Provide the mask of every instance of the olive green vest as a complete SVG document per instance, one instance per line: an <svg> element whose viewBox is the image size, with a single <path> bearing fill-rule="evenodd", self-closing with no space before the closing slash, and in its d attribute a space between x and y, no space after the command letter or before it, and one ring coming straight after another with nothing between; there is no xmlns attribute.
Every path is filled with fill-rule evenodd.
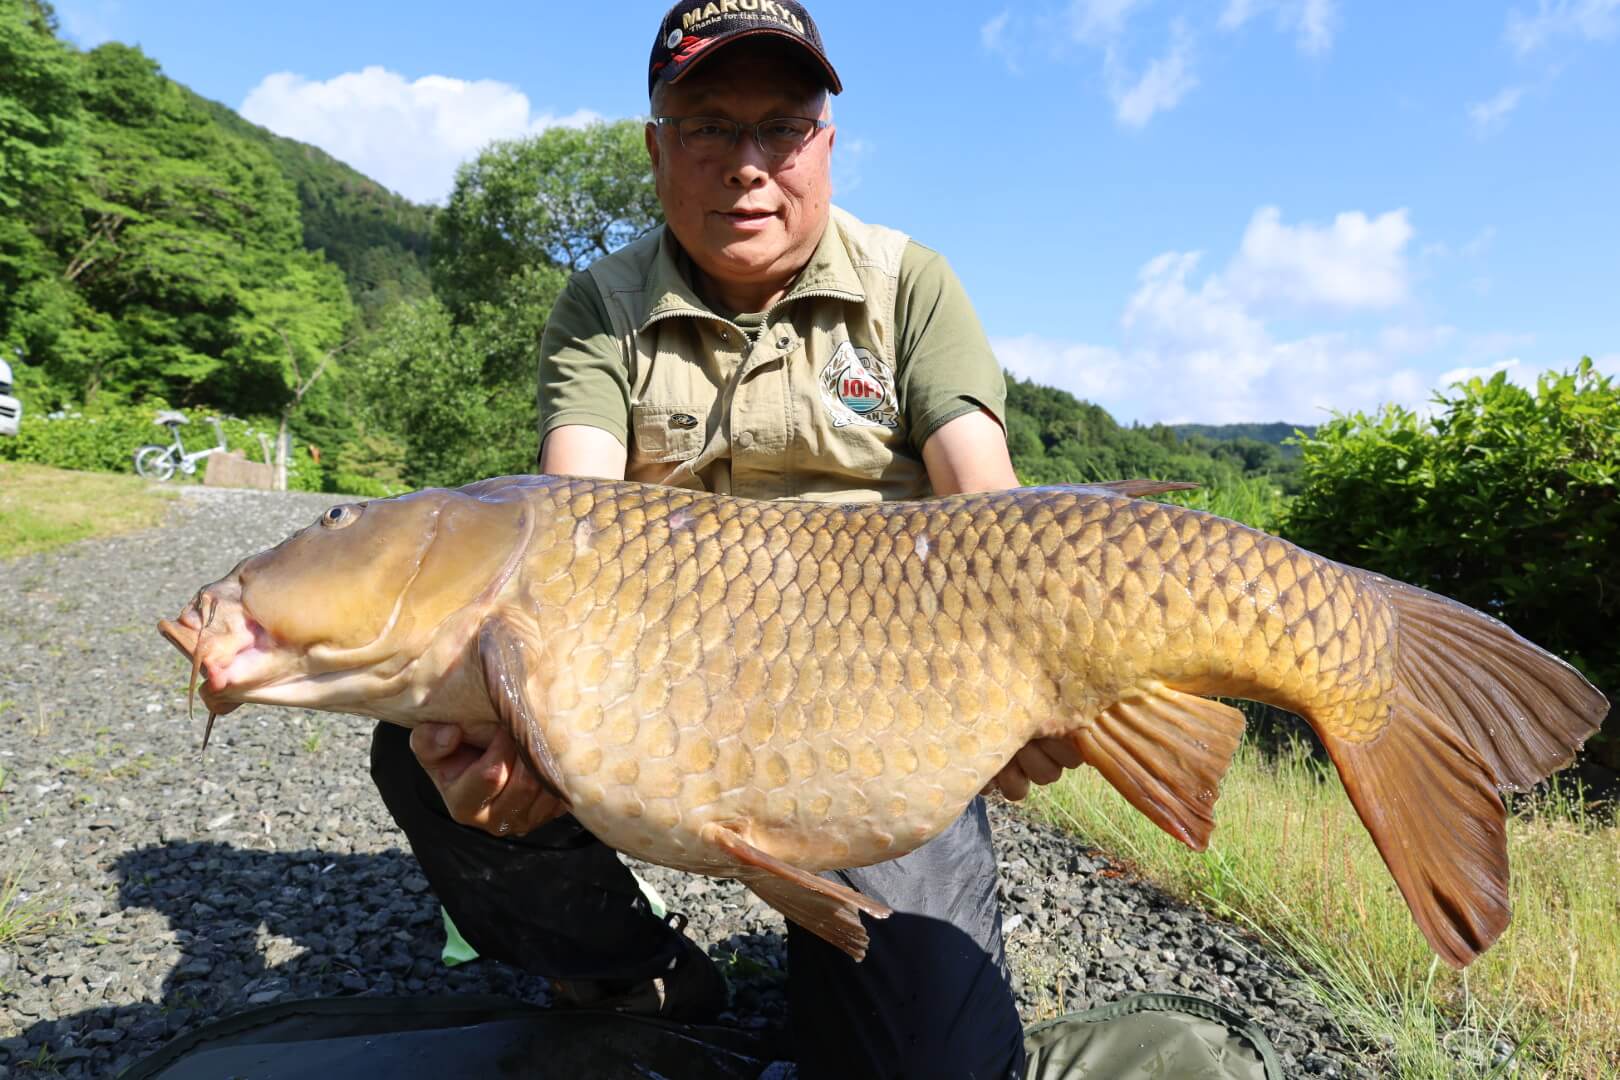
<svg viewBox="0 0 1620 1080"><path fill-rule="evenodd" d="M860 222L834 207L824 237L785 297L772 306L752 340L734 323L714 313L700 300L681 271L678 246L664 228L592 264L587 272L597 285L624 353L630 390L627 478L749 497L842 500L913 498L929 494L926 470L909 437L898 389L895 323L897 284L908 237L897 231Z"/></svg>

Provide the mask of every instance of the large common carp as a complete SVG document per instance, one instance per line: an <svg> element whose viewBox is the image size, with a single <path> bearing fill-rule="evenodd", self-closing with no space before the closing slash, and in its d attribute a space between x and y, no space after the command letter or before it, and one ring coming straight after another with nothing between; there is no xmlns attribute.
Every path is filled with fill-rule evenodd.
<svg viewBox="0 0 1620 1080"><path fill-rule="evenodd" d="M1608 702L1574 670L1492 618L1434 594L1318 557L1282 540L1206 513L1134 498L1166 484L1036 488L893 503L754 502L655 485L524 475L334 507L276 548L248 558L159 628L207 677L201 694L212 718L244 702L304 706L412 725L430 720L461 725L476 745L509 728L538 776L598 838L622 852L676 868L740 880L787 917L861 959L868 939L857 912L883 918L887 908L815 873L896 858L940 832L1029 739L1064 736L1138 809L1195 850L1207 844L1218 785L1244 729L1240 712L1202 695L1254 698L1301 714L1315 729L1431 946L1452 965L1466 965L1509 923L1503 788L1524 788L1565 764L1606 715Z"/></svg>

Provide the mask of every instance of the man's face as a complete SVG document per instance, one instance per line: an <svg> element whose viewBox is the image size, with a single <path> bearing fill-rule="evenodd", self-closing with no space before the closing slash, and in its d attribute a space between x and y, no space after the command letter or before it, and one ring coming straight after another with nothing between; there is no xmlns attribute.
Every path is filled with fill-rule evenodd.
<svg viewBox="0 0 1620 1080"><path fill-rule="evenodd" d="M705 274L726 286L779 285L803 268L819 242L827 220L831 185L829 173L833 128L814 133L796 153L782 161L765 156L747 128L731 151L708 159L684 149L672 125L647 125L646 142L665 219L682 246ZM827 94L791 49L771 42L743 42L727 47L675 85L664 87L657 111L662 115L719 117L748 124L783 116L824 118Z"/></svg>

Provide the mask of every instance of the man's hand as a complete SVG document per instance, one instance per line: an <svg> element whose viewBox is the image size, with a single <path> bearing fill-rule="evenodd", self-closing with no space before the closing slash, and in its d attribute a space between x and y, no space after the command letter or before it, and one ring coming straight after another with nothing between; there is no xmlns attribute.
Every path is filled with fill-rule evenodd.
<svg viewBox="0 0 1620 1080"><path fill-rule="evenodd" d="M501 730L486 749L464 744L462 729L453 725L429 723L417 726L410 735L411 749L441 794L452 820L497 836L521 836L562 814L565 809L560 801L544 790L528 765L520 758L517 746L509 734Z"/></svg>
<svg viewBox="0 0 1620 1080"><path fill-rule="evenodd" d="M1045 785L1056 781L1065 769L1079 767L1083 762L1080 752L1071 739L1064 738L1040 738L1027 743L992 780L991 785L999 788L1008 799L1018 802L1027 796L1031 783Z"/></svg>

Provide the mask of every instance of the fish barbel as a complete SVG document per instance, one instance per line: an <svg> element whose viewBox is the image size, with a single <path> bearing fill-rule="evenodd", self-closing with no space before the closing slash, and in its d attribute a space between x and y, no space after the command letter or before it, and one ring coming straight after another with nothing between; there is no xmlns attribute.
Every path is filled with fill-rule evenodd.
<svg viewBox="0 0 1620 1080"><path fill-rule="evenodd" d="M454 722L476 746L509 729L536 774L602 842L636 857L700 874L739 879L783 914L860 959L868 939L858 913L883 918L886 907L816 873L897 858L941 832L1029 739L1064 737L1136 808L1195 850L1207 845L1219 783L1245 726L1240 712L1205 695L1251 698L1298 713L1315 729L1428 942L1451 965L1466 966L1509 922L1503 788L1525 788L1566 764L1607 713L1607 701L1572 668L1483 614L1429 592L1321 558L1271 535L1195 510L1132 497L1173 486L1140 481L1088 487L1048 487L890 503L759 502L659 486L545 476L516 476L337 507L275 548L246 559L159 628L201 672L210 719L248 701L358 714L400 724Z"/></svg>

